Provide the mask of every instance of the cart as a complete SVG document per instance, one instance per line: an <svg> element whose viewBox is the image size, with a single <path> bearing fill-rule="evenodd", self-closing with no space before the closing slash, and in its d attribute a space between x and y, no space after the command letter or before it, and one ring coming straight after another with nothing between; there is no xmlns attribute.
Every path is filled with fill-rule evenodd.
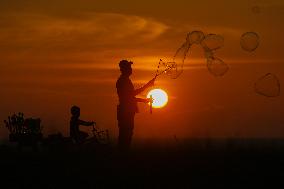
<svg viewBox="0 0 284 189"><path fill-rule="evenodd" d="M4 120L4 122L6 126L10 132L9 137L9 141L12 142L16 142L19 150L20 150L25 146L29 146L33 148L33 150L37 150L38 146L38 144L42 139L43 135L42 134L41 120L39 118L33 119L35 118L29 118L25 119L23 113L20 113L16 114L11 115L13 116L8 116L8 120Z"/></svg>

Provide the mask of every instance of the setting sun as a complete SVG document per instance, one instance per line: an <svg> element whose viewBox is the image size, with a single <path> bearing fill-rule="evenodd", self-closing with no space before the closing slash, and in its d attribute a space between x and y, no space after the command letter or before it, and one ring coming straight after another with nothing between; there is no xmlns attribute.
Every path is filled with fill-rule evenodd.
<svg viewBox="0 0 284 189"><path fill-rule="evenodd" d="M152 95L153 100L152 107L155 108L161 108L165 106L167 104L168 100L168 96L166 92L164 90L160 89L155 89L151 90L147 95L147 98L150 98Z"/></svg>

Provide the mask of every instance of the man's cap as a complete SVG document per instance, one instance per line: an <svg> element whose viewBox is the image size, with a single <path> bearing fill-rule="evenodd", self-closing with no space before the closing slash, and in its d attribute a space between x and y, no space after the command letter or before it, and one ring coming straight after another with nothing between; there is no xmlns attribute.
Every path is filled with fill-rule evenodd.
<svg viewBox="0 0 284 189"><path fill-rule="evenodd" d="M132 65L130 64L133 64L133 62L126 60L121 60L119 63L119 67L122 68L128 67Z"/></svg>

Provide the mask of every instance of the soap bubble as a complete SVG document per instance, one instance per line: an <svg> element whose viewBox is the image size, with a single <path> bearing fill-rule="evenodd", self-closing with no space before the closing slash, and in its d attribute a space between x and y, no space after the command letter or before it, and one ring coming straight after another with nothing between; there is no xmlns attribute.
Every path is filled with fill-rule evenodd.
<svg viewBox="0 0 284 189"><path fill-rule="evenodd" d="M156 73L156 77L165 73L173 79L178 78L182 73L185 60L188 54L190 49L193 44L199 45L203 48L205 57L207 60L207 65L209 72L215 76L223 76L229 69L228 65L218 58L215 58L214 55L215 50L219 49L224 46L224 39L221 35L213 34L209 34L205 35L202 31L194 30L196 31L189 32L186 37L186 41L178 48L173 58L173 62L164 62L160 59Z"/></svg>
<svg viewBox="0 0 284 189"><path fill-rule="evenodd" d="M171 78L174 79L175 79L180 76L183 71L183 69L184 61L187 55L191 45L190 44L187 40L176 52L173 58L173 62L175 62L175 68L171 70L172 72Z"/></svg>
<svg viewBox="0 0 284 189"><path fill-rule="evenodd" d="M213 51L218 49L224 46L224 39L221 35L213 34L208 34L208 36L207 34L203 40L202 40L201 44L204 49Z"/></svg>
<svg viewBox="0 0 284 189"><path fill-rule="evenodd" d="M261 77L256 81L254 86L255 92L261 95L268 97L276 97L280 95L280 84L279 80L276 75L275 75L271 73L268 73Z"/></svg>
<svg viewBox="0 0 284 189"><path fill-rule="evenodd" d="M212 59L214 56L214 54L212 50L208 49L204 48L206 49L202 49L204 50L204 54L206 59Z"/></svg>
<svg viewBox="0 0 284 189"><path fill-rule="evenodd" d="M208 58L207 61L207 67L210 73L213 75L217 77L219 76L223 76L229 69L228 65L221 60L222 59L211 57L213 58Z"/></svg>
<svg viewBox="0 0 284 189"><path fill-rule="evenodd" d="M205 36L203 32L201 31L193 31L189 33L188 32L187 41L189 41L190 44L199 44L204 40Z"/></svg>
<svg viewBox="0 0 284 189"><path fill-rule="evenodd" d="M243 50L250 52L252 52L256 49L258 48L260 39L257 33L253 32L247 32L243 34L242 34L240 42L240 44Z"/></svg>

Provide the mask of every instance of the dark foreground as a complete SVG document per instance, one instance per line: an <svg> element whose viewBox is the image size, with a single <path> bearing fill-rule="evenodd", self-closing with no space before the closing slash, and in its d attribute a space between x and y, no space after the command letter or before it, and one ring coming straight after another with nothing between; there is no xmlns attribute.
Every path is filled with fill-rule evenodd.
<svg viewBox="0 0 284 189"><path fill-rule="evenodd" d="M27 148L20 152L13 148L2 145L0 149L1 155L1 188L34 188L151 188L202 188L206 187L215 188L236 188L248 186L253 187L263 187L270 188L276 185L281 188L284 186L284 142L281 140L228 140L224 141L220 140L193 140L185 142L177 141L173 144L150 141L142 145L138 145L133 148L131 152L124 154L118 153L115 147L97 146L82 148L69 148L67 149L63 146L57 145L50 148L42 148L37 153Z"/></svg>

